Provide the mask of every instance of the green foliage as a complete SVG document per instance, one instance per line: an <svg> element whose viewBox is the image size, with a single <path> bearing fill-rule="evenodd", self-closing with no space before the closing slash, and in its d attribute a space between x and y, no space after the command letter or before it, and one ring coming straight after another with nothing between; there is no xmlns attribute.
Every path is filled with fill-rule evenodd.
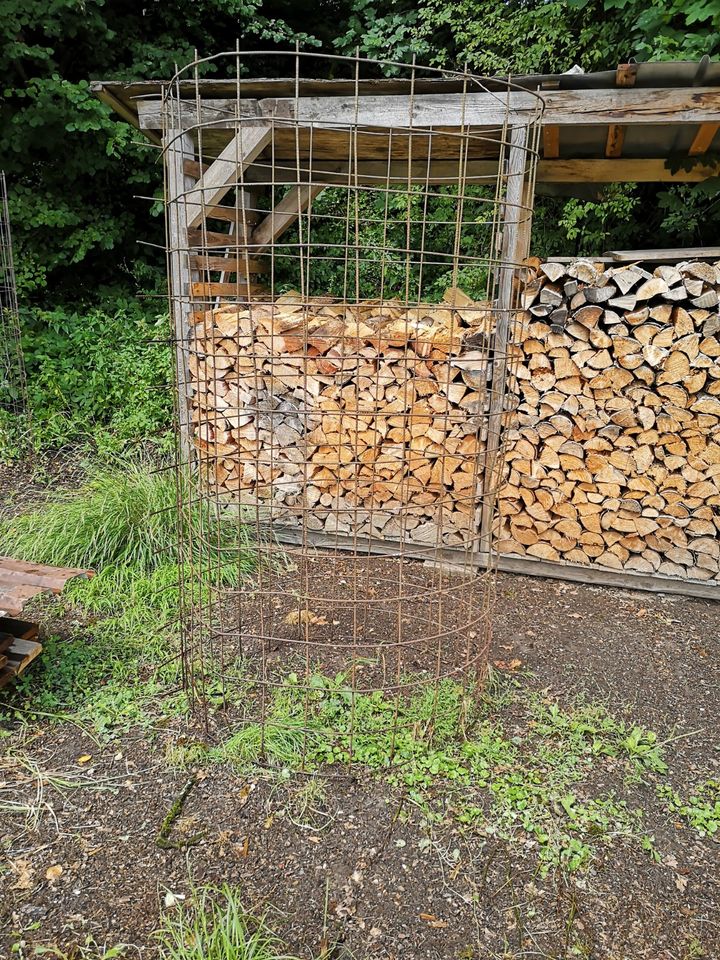
<svg viewBox="0 0 720 960"><path fill-rule="evenodd" d="M56 960L127 960L131 947L122 944L111 947L99 945L90 934L82 944L76 944L68 952L54 945L37 945L33 947L32 957L50 957ZM22 956L22 948L11 951L15 954Z"/></svg>
<svg viewBox="0 0 720 960"><path fill-rule="evenodd" d="M192 61L196 48L203 55L234 47L236 37L247 46L293 45L296 37L310 46L329 39L335 18L328 15L335 5L331 0L300 8L290 0L202 0L194 4L151 4L144 7L93 0L61 0L49 5L38 0L0 0L0 68L4 85L0 108L0 166L8 176L21 296L35 297L50 289L72 303L95 295L98 283L122 283L130 293L149 269L164 274L164 259L158 251L135 248L139 238L162 242L162 224L149 222L147 201L136 197L159 195L162 176L154 154L141 143L139 135L91 93L89 83L92 79L126 79L171 78L177 65ZM314 24L316 37L304 33L307 22ZM212 62L203 69L208 75L217 68Z"/></svg>
<svg viewBox="0 0 720 960"><path fill-rule="evenodd" d="M146 312L136 301L119 301L108 308L67 309L60 306L52 310L27 309L23 311L23 347L27 372L30 419L7 416L0 423L0 457L12 458L24 444L19 443L19 434L25 431L32 447L40 451L72 444L92 446L107 454L141 442L154 444L164 451L171 446L172 390L168 387L172 379L167 317Z"/></svg>
<svg viewBox="0 0 720 960"><path fill-rule="evenodd" d="M160 928L156 934L160 960L293 960L287 954L281 953L281 943L268 927L264 918L253 917L243 909L237 889L225 884L219 888L206 887L195 891L190 905L179 903L163 915Z"/></svg>
<svg viewBox="0 0 720 960"><path fill-rule="evenodd" d="M35 669L19 680L8 707L11 714L18 704L27 715L69 713L81 717L101 733L147 720L147 705L179 680L177 637L180 572L175 559L181 526L176 507L177 492L173 473L141 461L126 461L114 467L93 471L87 484L78 491L61 494L37 511L12 519L0 528L1 551L31 561L98 570L93 580L71 580L58 604L65 602L70 636L62 638L51 636L44 642L44 653ZM195 504L181 521L185 533L193 534L194 564L210 565L229 585L254 568L256 556L250 531L235 515L216 514L209 505ZM164 710L180 709L183 698L167 697L158 704ZM207 600L207 592L196 584L188 585L199 603Z"/></svg>
<svg viewBox="0 0 720 960"><path fill-rule="evenodd" d="M634 55L640 60L654 60L697 59L717 52L720 47L720 6L716 0L632 0L603 0L602 7L607 16L616 18L625 23ZM568 0L568 7L574 10L588 12L595 8L594 0Z"/></svg>
<svg viewBox="0 0 720 960"><path fill-rule="evenodd" d="M351 298L403 298L411 301L437 302L448 287L457 283L471 296L481 298L486 294L487 270L484 264L474 264L472 258L489 258L493 218L496 212L494 198L488 188L468 184L463 191L464 200L458 200L458 187L446 187L360 191L355 194L347 190L327 189L313 203L313 234L314 254L310 275L305 278L311 292ZM279 285L286 287L298 287L300 280L298 260L277 257L276 270ZM463 229L457 254L462 266L456 275L453 271L459 205L466 220L476 218ZM425 250L422 273L417 269L418 253ZM289 244L298 243L297 229L286 237Z"/></svg>
<svg viewBox="0 0 720 960"><path fill-rule="evenodd" d="M660 785L657 792L664 800L668 811L674 815L681 817L703 837L708 836L713 837L720 832L720 780L710 779L699 786L693 794L687 800L683 800L679 794L668 785Z"/></svg>
<svg viewBox="0 0 720 960"><path fill-rule="evenodd" d="M626 798L592 786L598 770L620 765L629 778L663 773L667 770L655 734L638 726L628 727L599 706L578 702L565 709L520 686L493 694L480 704L455 682L443 681L437 690L421 688L412 697L386 697L382 693L354 694L343 674L331 678L315 673L306 684L292 674L269 702L265 726L246 720L226 742L205 754L192 745L175 758L178 762L229 761L246 770L263 759L280 770L321 770L327 765L360 764L405 790L432 817L432 797L444 790L457 821L472 829L507 839L522 837L535 845L543 872L554 866L574 871L590 864L596 847L618 836L633 839L653 854L653 841L642 831L642 811L630 807ZM247 682L238 701L245 707L253 701L253 685ZM512 724L512 736L505 731L505 723ZM503 717L504 708L512 708L511 716Z"/></svg>

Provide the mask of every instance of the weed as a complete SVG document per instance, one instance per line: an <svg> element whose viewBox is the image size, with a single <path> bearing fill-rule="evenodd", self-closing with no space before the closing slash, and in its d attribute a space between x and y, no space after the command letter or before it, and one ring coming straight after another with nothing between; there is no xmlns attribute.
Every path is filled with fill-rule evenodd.
<svg viewBox="0 0 720 960"><path fill-rule="evenodd" d="M714 837L720 830L720 780L710 779L699 786L688 800L683 800L679 794L668 785L658 785L658 794L664 800L667 811L682 818L702 836Z"/></svg>
<svg viewBox="0 0 720 960"><path fill-rule="evenodd" d="M180 904L164 915L161 926L156 935L161 960L293 960L286 954L280 952L280 941L269 929L264 918L255 918L244 912L237 891L227 884L219 888L203 888L195 892L189 905Z"/></svg>
<svg viewBox="0 0 720 960"><path fill-rule="evenodd" d="M432 819L432 788L443 784L457 820L468 827L508 839L521 837L536 847L543 872L555 866L572 871L588 866L598 845L620 837L631 838L653 855L653 840L642 831L642 814L612 792L588 795L587 778L598 764L623 762L629 769L665 770L656 735L639 727L628 728L597 705L579 703L564 709L514 682L492 692L490 701L469 700L463 687L449 680L407 698L389 698L379 692L360 694L352 690L343 674L330 678L316 673L305 683L292 674L268 703L266 725L246 721L231 738L210 752L211 759L231 761L245 770L262 760L287 771L302 768L309 772L333 764L359 764L408 791L411 799ZM507 736L498 704L521 708L526 728Z"/></svg>
<svg viewBox="0 0 720 960"><path fill-rule="evenodd" d="M98 944L93 937L86 938L84 942L76 944L68 949L62 949L56 945L33 945L30 950L22 937L15 941L11 949L12 956L18 960L27 960L38 957L50 957L59 960L125 960L130 957L131 947L121 944L111 947Z"/></svg>

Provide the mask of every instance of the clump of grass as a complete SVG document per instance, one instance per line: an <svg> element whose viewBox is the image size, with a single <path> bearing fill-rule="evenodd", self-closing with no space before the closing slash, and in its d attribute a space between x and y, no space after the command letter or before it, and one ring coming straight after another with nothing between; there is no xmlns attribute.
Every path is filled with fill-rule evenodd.
<svg viewBox="0 0 720 960"><path fill-rule="evenodd" d="M243 910L237 890L226 884L219 888L206 887L196 891L189 905L180 903L164 916L156 935L160 960L294 960L281 950L281 943L268 927L264 918L254 918Z"/></svg>
<svg viewBox="0 0 720 960"><path fill-rule="evenodd" d="M2 530L2 551L32 562L95 569L108 587L107 593L124 589L127 583L139 575L147 576L170 561L177 561L179 548L189 552L195 564L211 564L226 581L253 569L255 557L250 530L236 514L222 513L210 502L184 497L185 507L179 512L176 481L171 470L153 466L145 460L128 460L110 468L94 468L86 484L77 490L61 493L39 509L8 521Z"/></svg>

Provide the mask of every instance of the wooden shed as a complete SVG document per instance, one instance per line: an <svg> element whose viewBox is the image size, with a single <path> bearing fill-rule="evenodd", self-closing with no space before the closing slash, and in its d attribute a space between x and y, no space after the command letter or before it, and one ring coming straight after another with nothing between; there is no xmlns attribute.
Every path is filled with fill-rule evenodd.
<svg viewBox="0 0 720 960"><path fill-rule="evenodd" d="M503 409L498 380L505 381L513 337L510 327L523 307L534 330L517 331L520 371L543 371L536 357L549 357L553 385L560 378L582 398L582 409L571 406L564 479L558 479L549 419L568 412L530 399L519 383L520 427L509 434L509 495L500 495L502 568L551 576L715 596L720 572L715 543L720 522L720 479L715 454L720 415L715 414L718 378L717 308L720 271L704 277L683 268L667 283L657 265L720 259L720 251L616 251L582 269L546 267L531 259L532 191L570 195L615 182L699 183L720 173L714 151L720 128L720 63L624 63L612 71L517 77L478 84L470 76L316 80L298 75L285 79L176 77L172 82L95 82L94 93L165 152L169 215L169 258L181 392L179 411L188 443L192 432L185 354L201 313L225 300L250 299L270 274L270 299L277 300L272 280L278 240L312 210L312 203L327 186L457 185L460 167L463 187L501 184L504 221L499 251L490 258L499 275L491 308L493 345L484 357L491 372L484 477L493 474ZM638 344L662 365L658 382L631 376L615 352L616 340L631 338L633 324L649 326ZM606 453L603 423L637 403L639 389L667 429L634 424L630 415L616 433L617 451ZM664 371L665 358L685 370L677 350L704 370L687 404L688 420L674 418L682 384ZM599 329L590 351L570 343L564 324L589 305ZM486 502L479 538L471 546L481 560L489 560L492 535ZM591 385L602 351L621 376ZM553 371L561 358L571 370L574 351L590 365L559 378ZM516 515L535 503L538 520L531 531ZM662 446L676 428L687 436L671 455ZM637 447L661 450L641 467L631 455ZM382 552L393 552L392 536L374 544ZM678 322L678 311L687 306L700 312ZM596 403L594 428L581 414ZM584 461L592 450L600 482ZM456 533L438 545L468 544ZM596 509L577 510L589 496ZM626 290L626 282L640 263L640 271ZM524 291L517 282L523 264Z"/></svg>

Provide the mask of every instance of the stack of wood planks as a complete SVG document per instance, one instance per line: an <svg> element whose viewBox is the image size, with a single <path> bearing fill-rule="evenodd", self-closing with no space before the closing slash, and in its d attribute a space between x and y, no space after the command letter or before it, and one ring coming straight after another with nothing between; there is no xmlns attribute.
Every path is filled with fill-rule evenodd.
<svg viewBox="0 0 720 960"><path fill-rule="evenodd" d="M451 288L442 304L411 307L390 301L347 304L320 297L304 301L293 291L271 303L229 304L195 314L190 358L194 441L213 483L219 490L272 508L272 518L333 534L409 541L420 544L464 547L477 541L482 478L479 473L487 415L488 356L494 317L487 304L473 302L459 290Z"/></svg>
<svg viewBox="0 0 720 960"><path fill-rule="evenodd" d="M689 262L647 270L638 265L608 267L586 260L567 263L529 261L519 382L520 402L515 425L507 433L507 482L501 495L500 551L548 560L707 581L720 578L720 318L719 314L720 264Z"/></svg>
<svg viewBox="0 0 720 960"><path fill-rule="evenodd" d="M38 625L12 618L0 617L0 690L24 670L42 651L42 645L37 639L39 631Z"/></svg>

